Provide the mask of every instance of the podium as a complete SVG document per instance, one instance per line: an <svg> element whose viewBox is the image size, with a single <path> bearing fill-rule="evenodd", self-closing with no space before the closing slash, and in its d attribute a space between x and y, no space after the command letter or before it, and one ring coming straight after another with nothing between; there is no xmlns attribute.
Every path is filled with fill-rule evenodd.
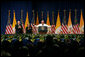
<svg viewBox="0 0 85 57"><path fill-rule="evenodd" d="M48 27L46 26L39 26L38 29L39 34L46 34L48 30Z"/></svg>

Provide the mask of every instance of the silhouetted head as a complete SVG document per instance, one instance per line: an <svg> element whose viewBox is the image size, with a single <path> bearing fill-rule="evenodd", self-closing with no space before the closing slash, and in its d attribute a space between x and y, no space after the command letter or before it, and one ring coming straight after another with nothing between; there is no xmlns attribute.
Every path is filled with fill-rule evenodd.
<svg viewBox="0 0 85 57"><path fill-rule="evenodd" d="M20 25L20 21L18 21L18 25Z"/></svg>
<svg viewBox="0 0 85 57"><path fill-rule="evenodd" d="M44 24L44 20L42 20L41 22L42 26Z"/></svg>

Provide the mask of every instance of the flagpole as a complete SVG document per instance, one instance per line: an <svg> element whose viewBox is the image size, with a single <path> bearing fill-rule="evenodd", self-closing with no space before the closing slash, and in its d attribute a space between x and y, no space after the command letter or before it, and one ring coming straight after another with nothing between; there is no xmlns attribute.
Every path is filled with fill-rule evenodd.
<svg viewBox="0 0 85 57"><path fill-rule="evenodd" d="M43 10L41 13L42 19L43 21Z"/></svg>
<svg viewBox="0 0 85 57"><path fill-rule="evenodd" d="M35 25L35 17L34 10L32 10L33 14L34 23Z"/></svg>
<svg viewBox="0 0 85 57"><path fill-rule="evenodd" d="M64 8L64 23L66 26L66 10Z"/></svg>
<svg viewBox="0 0 85 57"><path fill-rule="evenodd" d="M75 11L75 17L76 19L77 12L76 8Z"/></svg>
<svg viewBox="0 0 85 57"><path fill-rule="evenodd" d="M66 15L66 10L64 8L64 18Z"/></svg>
<svg viewBox="0 0 85 57"><path fill-rule="evenodd" d="M48 26L48 23L49 11L47 11L47 22L46 22Z"/></svg>
<svg viewBox="0 0 85 57"><path fill-rule="evenodd" d="M10 9L8 12L8 21L7 25L11 24L10 23Z"/></svg>
<svg viewBox="0 0 85 57"><path fill-rule="evenodd" d="M39 20L37 20L38 16L38 11L37 11L36 23L36 25L40 24L38 23L37 22L39 22Z"/></svg>
<svg viewBox="0 0 85 57"><path fill-rule="evenodd" d="M54 11L52 11L52 22L54 26Z"/></svg>
<svg viewBox="0 0 85 57"><path fill-rule="evenodd" d="M77 15L77 10L75 8L75 25L77 21L76 19Z"/></svg>
<svg viewBox="0 0 85 57"><path fill-rule="evenodd" d="M23 24L23 10L21 10L21 21Z"/></svg>
<svg viewBox="0 0 85 57"><path fill-rule="evenodd" d="M20 20L22 24L23 29L23 33L26 33L25 28L25 26L23 22L23 10L21 8L21 20Z"/></svg>

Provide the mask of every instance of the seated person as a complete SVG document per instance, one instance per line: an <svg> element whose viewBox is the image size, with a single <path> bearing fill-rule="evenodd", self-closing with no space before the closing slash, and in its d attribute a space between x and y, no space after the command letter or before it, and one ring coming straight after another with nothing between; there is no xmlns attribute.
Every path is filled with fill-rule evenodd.
<svg viewBox="0 0 85 57"><path fill-rule="evenodd" d="M20 34L23 33L23 29L21 23L20 25L20 21L19 20L15 26L16 34Z"/></svg>
<svg viewBox="0 0 85 57"><path fill-rule="evenodd" d="M32 29L31 25L27 25L26 30L27 35L28 34L32 34Z"/></svg>

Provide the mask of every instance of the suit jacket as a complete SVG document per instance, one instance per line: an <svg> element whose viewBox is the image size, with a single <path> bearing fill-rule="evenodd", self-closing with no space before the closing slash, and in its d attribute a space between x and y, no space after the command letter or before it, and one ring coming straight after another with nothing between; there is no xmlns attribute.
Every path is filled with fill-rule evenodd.
<svg viewBox="0 0 85 57"><path fill-rule="evenodd" d="M18 23L15 27L16 31L16 34L20 34L23 33L23 29L21 23L19 26ZM20 26L21 26L21 28L17 28Z"/></svg>
<svg viewBox="0 0 85 57"><path fill-rule="evenodd" d="M28 34L32 34L32 28L30 26L29 30L27 26L26 28L26 33Z"/></svg>

